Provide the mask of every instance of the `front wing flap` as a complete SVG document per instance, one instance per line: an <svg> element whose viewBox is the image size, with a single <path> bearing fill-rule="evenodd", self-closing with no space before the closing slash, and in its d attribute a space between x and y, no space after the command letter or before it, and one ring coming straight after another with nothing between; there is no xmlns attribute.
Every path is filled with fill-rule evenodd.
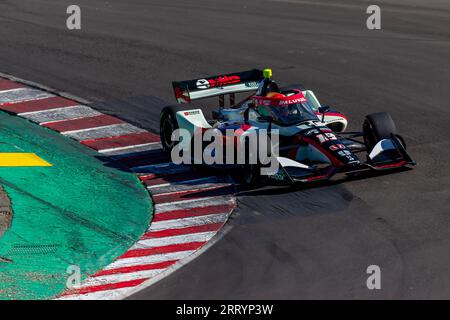
<svg viewBox="0 0 450 320"><path fill-rule="evenodd" d="M291 184L297 182L312 182L331 179L336 173L353 174L359 172L370 170L386 170L398 168L416 164L407 152L402 143L397 137L393 136L389 139L384 139L377 143L377 144L367 156L367 161L340 167L336 167L331 165L321 166L310 166L300 162L284 157L277 157L278 165L278 170L273 174L268 177L272 180L279 182Z"/></svg>

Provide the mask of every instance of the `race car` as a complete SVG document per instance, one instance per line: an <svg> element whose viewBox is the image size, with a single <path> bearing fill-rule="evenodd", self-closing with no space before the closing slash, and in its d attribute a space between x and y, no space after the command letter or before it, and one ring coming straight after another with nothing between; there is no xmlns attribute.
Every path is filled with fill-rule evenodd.
<svg viewBox="0 0 450 320"><path fill-rule="evenodd" d="M231 138L224 134L220 143L226 147L231 144L236 154L244 154L244 162L237 162L235 155L232 162L221 161L207 165L218 167L237 167L241 169L243 181L248 184L260 182L262 169L269 164L259 159L261 145L267 146L267 157L276 161L276 169L268 174L266 169L265 177L275 183L289 184L330 179L338 173L350 175L369 170L386 170L415 165L415 163L407 152L404 139L396 133L396 127L390 115L385 112L372 113L366 116L360 132L346 132L348 121L345 115L327 106L322 106L313 92L300 86L280 88L272 78L272 69L253 70L185 81L176 81L172 83L178 104L163 107L160 118L160 135L163 149L173 155L174 148L182 149L196 163L206 164L204 160L195 158L193 141L195 136L204 135L208 130L223 133L231 131L235 134ZM203 100L216 96L220 97L218 105L209 113ZM217 150L202 142L200 155L217 156ZM183 129L190 135L177 140L174 133L178 129ZM236 102L236 94L248 93L243 100ZM269 137L261 144L261 133ZM250 155L256 155L256 161L250 161ZM225 160L227 151L220 154ZM273 132L277 132L277 139L273 139ZM253 136L259 136L256 140L249 139ZM225 106L225 99L230 102Z"/></svg>

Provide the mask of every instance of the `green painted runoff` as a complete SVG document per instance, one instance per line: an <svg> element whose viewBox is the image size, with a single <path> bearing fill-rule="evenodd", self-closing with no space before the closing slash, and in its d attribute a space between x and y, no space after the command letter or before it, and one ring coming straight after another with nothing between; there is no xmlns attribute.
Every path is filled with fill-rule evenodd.
<svg viewBox="0 0 450 320"><path fill-rule="evenodd" d="M0 152L33 153L53 165L44 167L0 167L0 185L4 187L11 200L13 208L13 219L11 227L0 239L0 299L51 299L65 290L68 277L72 274L74 266L79 267L83 279L101 269L123 253L144 233L150 221L153 208L149 195L136 176L75 141L25 120L0 112Z"/></svg>

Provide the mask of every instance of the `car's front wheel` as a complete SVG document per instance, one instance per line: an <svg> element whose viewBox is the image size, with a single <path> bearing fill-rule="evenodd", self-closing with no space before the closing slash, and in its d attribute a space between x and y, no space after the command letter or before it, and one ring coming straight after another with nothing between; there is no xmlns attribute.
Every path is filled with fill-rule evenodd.
<svg viewBox="0 0 450 320"><path fill-rule="evenodd" d="M380 141L384 139L390 139L394 135L396 135L396 127L394 122L392 118L388 113L384 112L380 112L367 115L363 125L363 133L365 145L368 151L370 152L376 144Z"/></svg>

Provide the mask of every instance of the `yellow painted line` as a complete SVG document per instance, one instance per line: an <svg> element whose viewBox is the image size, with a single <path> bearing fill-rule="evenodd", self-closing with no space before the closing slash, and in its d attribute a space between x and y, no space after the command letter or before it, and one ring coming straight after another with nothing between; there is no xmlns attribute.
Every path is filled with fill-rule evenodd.
<svg viewBox="0 0 450 320"><path fill-rule="evenodd" d="M33 153L0 153L0 167L23 167L44 166L52 166L52 165Z"/></svg>

